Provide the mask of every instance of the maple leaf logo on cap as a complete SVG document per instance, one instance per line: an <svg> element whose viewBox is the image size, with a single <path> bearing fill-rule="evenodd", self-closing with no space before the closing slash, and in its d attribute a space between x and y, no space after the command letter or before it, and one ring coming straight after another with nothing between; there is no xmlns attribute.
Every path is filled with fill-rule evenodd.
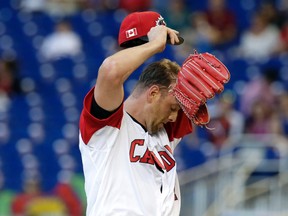
<svg viewBox="0 0 288 216"><path fill-rule="evenodd" d="M166 22L165 22L163 17L161 15L158 19L157 21L156 19L156 26L163 25L167 26L166 25Z"/></svg>

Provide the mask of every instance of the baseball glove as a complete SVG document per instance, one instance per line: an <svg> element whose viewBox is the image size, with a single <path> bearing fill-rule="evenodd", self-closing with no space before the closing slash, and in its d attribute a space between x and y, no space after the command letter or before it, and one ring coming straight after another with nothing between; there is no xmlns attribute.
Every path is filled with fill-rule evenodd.
<svg viewBox="0 0 288 216"><path fill-rule="evenodd" d="M213 55L209 53L205 53L199 54L195 50L195 53L190 55L184 62L178 74L176 85L173 87L172 91L184 113L192 120L194 124L201 126L209 123L210 119L209 113L206 105L206 101L214 97L216 93L221 93L224 89L224 84L228 82L230 78L230 74L229 71L223 63Z"/></svg>

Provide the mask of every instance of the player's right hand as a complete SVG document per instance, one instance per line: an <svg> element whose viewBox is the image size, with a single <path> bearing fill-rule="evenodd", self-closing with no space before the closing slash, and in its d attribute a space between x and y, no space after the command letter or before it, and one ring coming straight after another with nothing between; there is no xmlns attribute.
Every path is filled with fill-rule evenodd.
<svg viewBox="0 0 288 216"><path fill-rule="evenodd" d="M166 46L167 39L169 36L171 44L176 44L174 43L179 42L178 35L177 37L178 32L177 31L163 25L159 25L159 26L152 27L148 33L148 36L149 42L156 42L156 43L159 47L160 51L162 51L164 50Z"/></svg>

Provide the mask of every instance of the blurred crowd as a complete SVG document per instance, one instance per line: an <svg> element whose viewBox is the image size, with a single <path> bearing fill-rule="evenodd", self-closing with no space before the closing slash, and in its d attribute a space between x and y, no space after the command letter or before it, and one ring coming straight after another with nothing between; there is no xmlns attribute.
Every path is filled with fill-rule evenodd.
<svg viewBox="0 0 288 216"><path fill-rule="evenodd" d="M239 16L233 8L233 0L207 0L199 8L199 2L186 0L169 1L153 0L21 0L18 6L19 10L32 14L45 13L57 20L54 29L42 39L38 47L39 54L44 61L53 61L63 57L74 57L84 52L80 32L69 22L69 18L80 11L93 10L97 12L104 11L113 11L120 10L126 13L145 10L156 10L161 13L169 27L179 30L181 36L185 38L184 46L173 47L174 56L177 61L181 62L195 50L199 52L212 52L225 62L225 58L232 60L245 60L251 70L250 79L242 83L236 92L234 88L227 89L222 95L218 96L209 102L211 120L207 128L195 128L195 133L183 140L183 145L176 154L181 162L178 169L186 169L204 162L207 158L215 156L223 148L230 145L231 141L245 134L267 135L272 134L277 135L283 148L282 154L287 153L288 143L288 81L287 76L288 66L282 68L270 66L262 67L263 63L267 62L271 59L278 58L288 62L288 0L273 0L253 1L256 5L252 5L247 1L241 1L246 11ZM23 90L21 84L21 66L15 57L1 55L0 64L0 113L9 110L9 98L16 94L22 94ZM56 208L63 211L60 215L67 215L67 209L73 210L74 205L77 200L72 189L65 185L59 185L46 197L46 201ZM14 215L27 215L24 211L25 205L29 205L28 201L34 197L38 197L39 189L39 182L29 181L27 187L23 187L23 194L12 197ZM64 198L69 196L69 200L50 199L52 194L59 198L62 192ZM198 154L196 163L193 153L199 149L203 149L203 156ZM69 213L69 215L81 215L82 208L74 209L75 213ZM1 202L5 203L5 199L0 194L0 216L1 214ZM40 205L43 200L36 200ZM37 212L37 208L29 210ZM1 187L1 172L0 174L0 189Z"/></svg>
<svg viewBox="0 0 288 216"><path fill-rule="evenodd" d="M206 0L203 8L195 7L197 1L179 0L177 1L141 0L134 1L130 0L22 0L20 6L20 10L30 13L45 13L54 18L59 20L66 19L66 27L55 26L55 31L47 40L47 44L43 44L44 55L49 58L50 52L57 52L50 50L57 46L52 42L54 37L60 41L57 43L62 45L58 49L64 49L67 53L76 54L81 48L81 41L77 38L77 34L69 24L68 18L81 11L92 9L96 11L115 10L123 10L127 13L136 11L149 10L155 10L160 12L170 27L178 30L186 40L185 45L175 51L180 61L195 49L199 52L211 52L216 50L225 51L229 51L229 55L235 58L245 58L256 61L264 61L268 58L287 53L288 49L288 22L287 1L283 0L272 0L254 1L255 6L252 11L247 10L245 14L236 14L232 6L234 1L224 0ZM245 4L250 5L245 1L241 1L245 9ZM72 47L75 49L68 50L67 47ZM49 48L51 43L52 48Z"/></svg>

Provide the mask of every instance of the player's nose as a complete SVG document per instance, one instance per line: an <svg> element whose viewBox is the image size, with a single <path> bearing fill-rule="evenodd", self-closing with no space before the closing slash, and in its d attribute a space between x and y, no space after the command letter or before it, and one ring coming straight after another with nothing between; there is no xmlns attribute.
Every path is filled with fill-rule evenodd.
<svg viewBox="0 0 288 216"><path fill-rule="evenodd" d="M173 112L169 115L168 120L170 122L175 122L177 118L178 114L178 112Z"/></svg>

